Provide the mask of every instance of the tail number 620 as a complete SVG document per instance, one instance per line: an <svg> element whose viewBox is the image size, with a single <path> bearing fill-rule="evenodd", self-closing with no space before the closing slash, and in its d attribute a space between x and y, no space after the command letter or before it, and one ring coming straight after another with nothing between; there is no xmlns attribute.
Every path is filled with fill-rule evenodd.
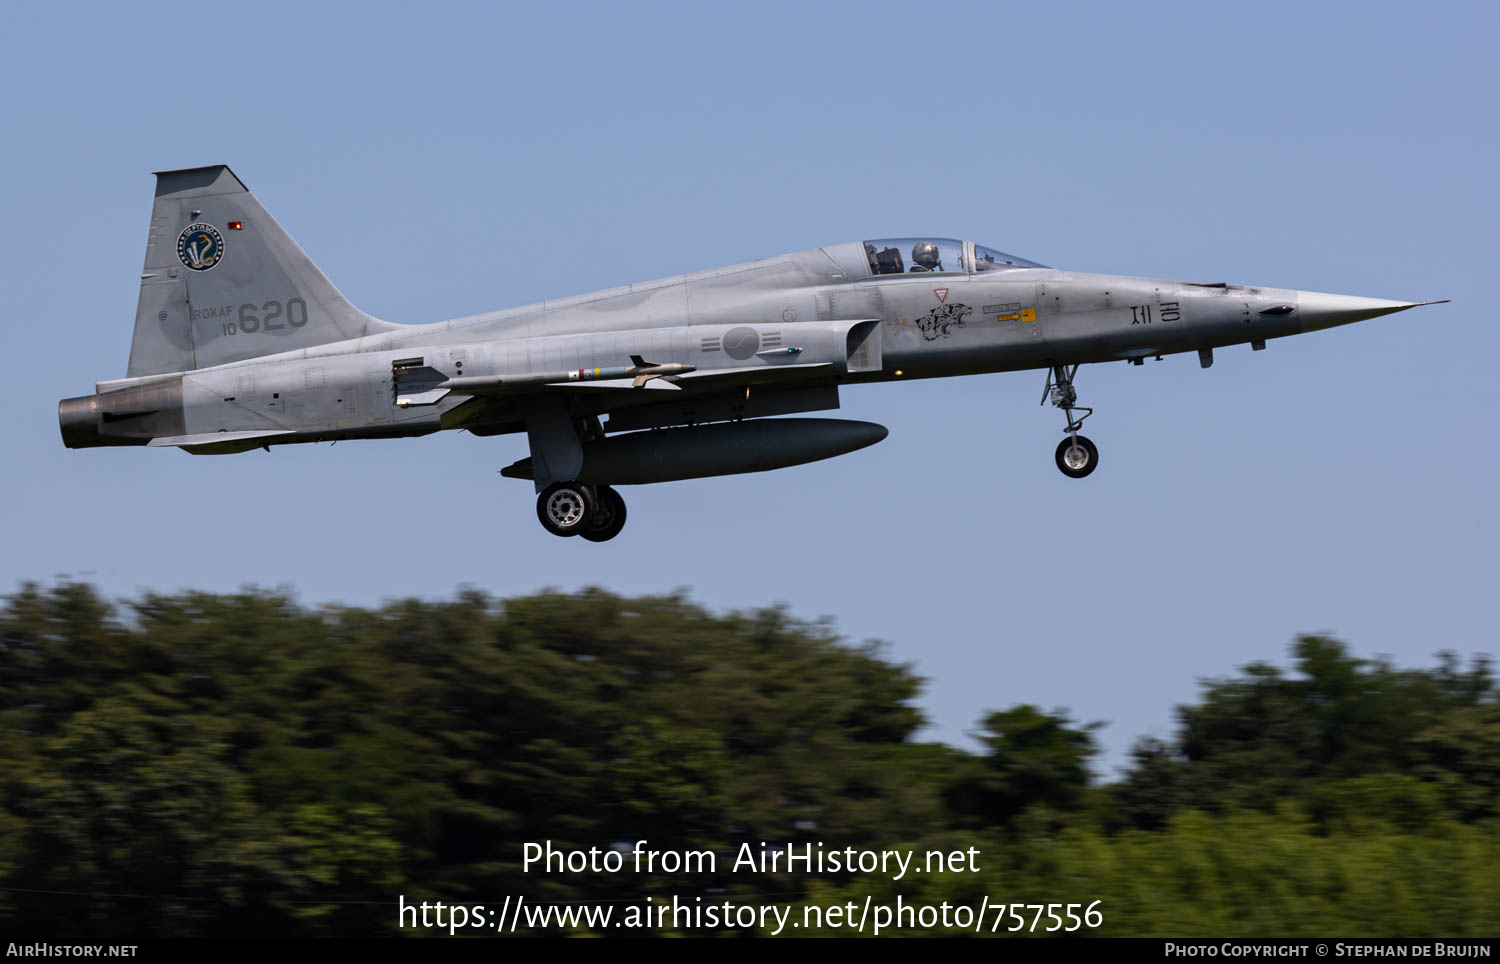
<svg viewBox="0 0 1500 964"><path fill-rule="evenodd" d="M244 333L269 332L289 328L299 328L307 324L308 318L305 301L297 296L284 301L270 300L259 306L252 303L240 304L236 322L225 323L222 327L225 335Z"/></svg>

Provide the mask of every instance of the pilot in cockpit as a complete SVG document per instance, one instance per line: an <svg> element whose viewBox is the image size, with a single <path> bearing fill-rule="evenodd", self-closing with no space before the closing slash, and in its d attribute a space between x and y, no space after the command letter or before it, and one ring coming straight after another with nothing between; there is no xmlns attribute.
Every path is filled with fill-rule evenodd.
<svg viewBox="0 0 1500 964"><path fill-rule="evenodd" d="M917 242L912 249L912 265L909 272L935 272L943 270L937 245L929 241Z"/></svg>

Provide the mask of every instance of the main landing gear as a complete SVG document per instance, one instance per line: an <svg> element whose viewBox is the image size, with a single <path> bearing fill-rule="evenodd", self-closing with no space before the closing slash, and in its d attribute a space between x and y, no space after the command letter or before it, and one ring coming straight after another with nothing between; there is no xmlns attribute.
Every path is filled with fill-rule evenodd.
<svg viewBox="0 0 1500 964"><path fill-rule="evenodd" d="M626 521L627 512L623 498L609 485L590 486L571 481L552 483L539 494L537 502L538 517L543 527L553 534L564 537L578 535L591 542L602 542L610 540L620 533Z"/></svg>
<svg viewBox="0 0 1500 964"><path fill-rule="evenodd" d="M569 413L565 398L553 396L534 399L523 411L531 456L529 469L520 477L532 479L538 490L537 515L543 527L554 535L566 537L577 535L590 542L605 542L617 536L624 527L627 515L624 499L609 485L588 485L575 480L582 472L584 438L597 439L604 435L596 416L576 419Z"/></svg>
<svg viewBox="0 0 1500 964"><path fill-rule="evenodd" d="M1050 368L1041 404L1050 400L1053 405L1065 411L1067 426L1064 430L1068 437L1059 444L1055 452L1055 461L1060 471L1072 478L1083 478L1092 473L1098 464L1098 450L1092 441L1078 433L1085 419L1093 413L1093 409L1077 405L1077 392L1073 384L1078 365L1055 365ZM1075 419L1074 411L1084 413Z"/></svg>

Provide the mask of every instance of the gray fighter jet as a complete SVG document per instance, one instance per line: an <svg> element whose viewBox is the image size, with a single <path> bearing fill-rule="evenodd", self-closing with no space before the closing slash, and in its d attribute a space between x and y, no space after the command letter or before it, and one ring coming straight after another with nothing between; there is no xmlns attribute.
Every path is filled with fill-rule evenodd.
<svg viewBox="0 0 1500 964"><path fill-rule="evenodd" d="M844 454L884 439L886 428L867 422L821 418L765 418L837 409L842 385L1039 368L1047 373L1043 397L1065 413L1066 425L1054 459L1065 476L1082 479L1098 466L1098 449L1078 431L1093 409L1079 406L1074 379L1081 365L1195 352L1206 369L1217 347L1248 343L1258 351L1271 339L1336 326L1427 304L1243 285L1086 274L1052 268L975 243L941 238L883 239L840 244L432 324L394 324L367 315L346 300L225 165L158 173L127 378L96 383L96 393L60 402L61 433L67 447L134 445L180 448L195 454L230 453L288 443L413 436L457 428L482 436L526 432L531 453L501 474L534 482L540 523L553 534L604 542L621 532L627 512L616 486L769 470ZM573 252L581 262L600 249L591 242Z"/></svg>

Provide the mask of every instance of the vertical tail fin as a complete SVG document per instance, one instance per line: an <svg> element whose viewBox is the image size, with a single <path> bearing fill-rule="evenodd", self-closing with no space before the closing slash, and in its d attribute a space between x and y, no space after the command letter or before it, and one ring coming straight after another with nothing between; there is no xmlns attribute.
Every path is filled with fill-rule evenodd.
<svg viewBox="0 0 1500 964"><path fill-rule="evenodd" d="M363 336L400 327L364 314L344 298L226 165L156 173L157 184L128 371L129 377L190 370Z"/></svg>

